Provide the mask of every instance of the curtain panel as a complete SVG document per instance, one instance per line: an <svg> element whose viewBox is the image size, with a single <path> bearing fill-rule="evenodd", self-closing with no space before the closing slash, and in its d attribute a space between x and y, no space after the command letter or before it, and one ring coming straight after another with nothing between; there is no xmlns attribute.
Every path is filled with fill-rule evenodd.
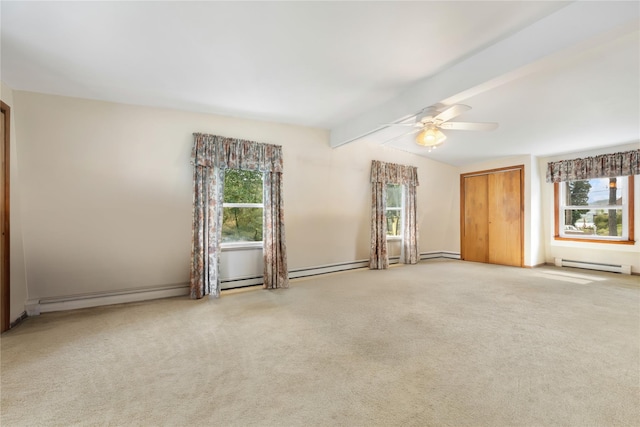
<svg viewBox="0 0 640 427"><path fill-rule="evenodd" d="M546 182L551 183L599 178L607 178L640 174L640 149L630 151L607 154L590 157L573 159L554 162L549 162L547 166L546 178Z"/></svg>
<svg viewBox="0 0 640 427"><path fill-rule="evenodd" d="M384 269L388 268L388 258L386 237L387 233L386 208L386 184L382 182L372 182L371 232L370 255L369 269Z"/></svg>
<svg viewBox="0 0 640 427"><path fill-rule="evenodd" d="M225 170L229 168L263 171L264 233L263 249L264 263L264 288L287 288L288 284L286 245L284 236L283 184L283 163L281 146L199 133L194 133L194 143L190 162L194 165L193 222L192 231L192 260L190 278L190 293L192 298L200 298L210 294L218 297L220 293L219 265L224 193L224 184Z"/></svg>
<svg viewBox="0 0 640 427"><path fill-rule="evenodd" d="M403 184L405 201L403 223L403 237L401 255L401 262L414 265L418 260L418 235L416 217L417 212L416 195L416 188L419 184L416 167L372 160L370 181L372 190L370 258L369 269L386 269L388 265L388 257L386 237L387 233L386 206L386 184Z"/></svg>
<svg viewBox="0 0 640 427"><path fill-rule="evenodd" d="M412 185L404 185L404 197L405 205L403 223L404 224L401 257L402 262L406 264L416 264L418 261L418 242L417 217L417 195L416 186Z"/></svg>

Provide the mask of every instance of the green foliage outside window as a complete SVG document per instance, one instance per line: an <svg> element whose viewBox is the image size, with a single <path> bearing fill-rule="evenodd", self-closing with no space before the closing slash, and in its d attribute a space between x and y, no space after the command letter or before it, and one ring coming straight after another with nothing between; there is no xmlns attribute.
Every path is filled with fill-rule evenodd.
<svg viewBox="0 0 640 427"><path fill-rule="evenodd" d="M570 181L563 183L564 206L569 206L564 211L565 234L573 235L622 237L623 233L623 209L615 207L622 204L622 194L618 192L626 182L623 177L612 177L599 179Z"/></svg>
<svg viewBox="0 0 640 427"><path fill-rule="evenodd" d="M222 242L262 241L263 213L263 207L223 207ZM258 171L254 171L234 169L227 169L225 173L224 194L224 203L252 203L263 204L263 174Z"/></svg>
<svg viewBox="0 0 640 427"><path fill-rule="evenodd" d="M386 188L386 209L387 231L387 235L392 236L399 236L401 232L401 222L402 190L402 186L397 184L388 184Z"/></svg>
<svg viewBox="0 0 640 427"><path fill-rule="evenodd" d="M227 169L225 173L224 196L224 203L263 203L263 176L261 172L257 171L234 169Z"/></svg>
<svg viewBox="0 0 640 427"><path fill-rule="evenodd" d="M622 210L610 210L605 211L600 209L594 217L594 222L596 229L596 234L602 236L622 236ZM609 217L611 211L615 211L616 230L610 230L609 221Z"/></svg>
<svg viewBox="0 0 640 427"><path fill-rule="evenodd" d="M584 206L588 205L589 193L591 186L590 182L585 180L586 181L574 181L568 182L570 200L569 204L573 206ZM582 215L587 213L590 209L586 209L582 210L571 210L571 217L566 217L567 224L576 225L577 221L581 219Z"/></svg>

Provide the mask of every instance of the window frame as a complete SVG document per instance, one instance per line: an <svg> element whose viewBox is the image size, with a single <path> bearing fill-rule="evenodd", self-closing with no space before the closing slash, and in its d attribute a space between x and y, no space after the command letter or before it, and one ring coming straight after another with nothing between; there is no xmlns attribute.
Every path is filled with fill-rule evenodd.
<svg viewBox="0 0 640 427"><path fill-rule="evenodd" d="M262 240L258 241L244 241L220 242L220 249L223 251L253 249L262 249L264 242L264 176L262 188L263 194L263 203L247 203L223 202L222 206L223 212L222 214L224 219L224 208L260 208L263 212L263 219ZM239 168L238 170L242 170L264 174L261 172L248 169L243 169Z"/></svg>
<svg viewBox="0 0 640 427"><path fill-rule="evenodd" d="M620 205L624 215L626 215L627 223L627 229L628 233L627 237L615 238L605 236L599 237L593 237L593 234L588 237L568 237L560 234L561 211L564 207L560 202L560 198L561 192L560 183L554 183L554 239L557 241L568 241L594 243L631 245L635 244L634 225L634 217L635 213L634 206L634 197L635 191L633 174L625 177L627 178L626 193L626 204Z"/></svg>

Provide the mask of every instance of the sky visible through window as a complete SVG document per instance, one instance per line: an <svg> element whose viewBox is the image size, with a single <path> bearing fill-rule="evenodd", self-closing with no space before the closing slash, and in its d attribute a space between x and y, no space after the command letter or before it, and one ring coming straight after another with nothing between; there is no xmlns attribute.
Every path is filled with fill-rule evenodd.
<svg viewBox="0 0 640 427"><path fill-rule="evenodd" d="M608 202L609 198L609 178L601 178L597 179L593 179L589 180L591 187L589 191L588 200L589 204L595 203L601 201ZM618 180L616 184L618 191L618 197L620 197L621 192L624 187L624 180Z"/></svg>

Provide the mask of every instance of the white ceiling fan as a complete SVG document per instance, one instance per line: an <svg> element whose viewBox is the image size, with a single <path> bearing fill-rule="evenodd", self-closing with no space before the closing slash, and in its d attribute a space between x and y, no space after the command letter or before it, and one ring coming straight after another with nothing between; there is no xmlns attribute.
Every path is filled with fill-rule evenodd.
<svg viewBox="0 0 640 427"><path fill-rule="evenodd" d="M417 134L416 139L416 143L429 148L429 152L434 149L445 141L446 137L440 129L449 130L459 130L488 131L496 129L499 123L491 122L450 122L450 120L471 109L470 106L462 104L455 104L450 106L432 106L425 108L415 115L415 119L414 123L403 123L403 122L391 124L391 126L410 126L415 128L411 131L388 140L383 143L384 144L411 134Z"/></svg>

